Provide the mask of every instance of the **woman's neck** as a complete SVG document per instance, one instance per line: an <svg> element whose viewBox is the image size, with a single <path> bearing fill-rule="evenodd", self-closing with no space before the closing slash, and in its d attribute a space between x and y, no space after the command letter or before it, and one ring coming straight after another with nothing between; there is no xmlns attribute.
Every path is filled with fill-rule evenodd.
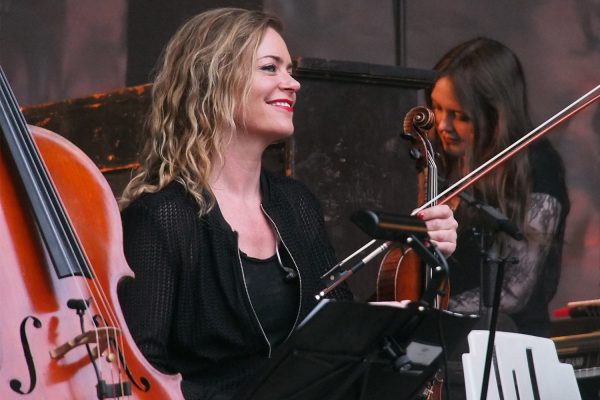
<svg viewBox="0 0 600 400"><path fill-rule="evenodd" d="M273 256L277 241L273 229L261 208L260 178L262 149L255 143L242 143L232 140L223 152L223 162L216 165L210 177L209 183L217 201L221 213L233 231L237 232L239 249L252 257L263 259Z"/></svg>
<svg viewBox="0 0 600 400"><path fill-rule="evenodd" d="M265 149L255 148L250 144L243 143L238 140L233 139L226 147L223 152L222 160L213 160L214 167L209 178L209 183L213 191L218 196L218 192L224 192L231 196L242 198L254 198L259 195L259 184L261 168L262 152Z"/></svg>

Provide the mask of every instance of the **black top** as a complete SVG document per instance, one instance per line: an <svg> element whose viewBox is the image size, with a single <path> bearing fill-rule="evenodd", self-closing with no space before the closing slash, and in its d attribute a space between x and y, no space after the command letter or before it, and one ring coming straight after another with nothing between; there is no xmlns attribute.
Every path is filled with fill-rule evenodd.
<svg viewBox="0 0 600 400"><path fill-rule="evenodd" d="M514 304L504 310L514 321L517 325L519 332L540 336L547 336L549 325L548 303L555 294L560 274L562 249L566 218L570 206L565 180L565 171L559 155L545 138L531 144L528 154L532 171L532 201L529 213L529 218L548 222L547 239L532 252L532 244L508 239L512 257L519 259L519 263L505 266L505 275L503 293L508 292L516 293L523 292L524 285L531 285L530 290L525 290L524 299L518 304ZM450 307L462 311L469 307L471 312L478 312L481 264L479 236L473 236L471 228L479 224L475 221L458 221L462 228L458 238L456 251L450 259L451 293L452 297ZM550 228L551 222L555 222L555 227Z"/></svg>
<svg viewBox="0 0 600 400"><path fill-rule="evenodd" d="M256 312L259 321L265 332L270 343L274 346L281 344L288 336L294 324L299 301L298 290L298 279L294 277L287 278L287 274L280 264L277 254L267 259L259 259L248 256L241 251L241 257L244 275L251 302Z"/></svg>
<svg viewBox="0 0 600 400"><path fill-rule="evenodd" d="M125 256L136 278L119 286L119 296L128 326L141 351L151 363L161 370L181 373L183 377L182 389L186 399L226 399L256 372L273 351L259 323L250 300L242 269L236 234L226 222L217 206L200 218L197 205L181 184L173 182L157 193L143 194L122 212ZM322 288L319 276L335 264L334 252L326 234L321 208L315 197L301 183L289 178L277 177L264 173L261 177L262 207L273 223L283 249L281 256L285 265L291 265L298 273L298 306L293 316L295 327L317 303L314 296ZM331 297L347 299L351 296L347 290L341 289L333 292Z"/></svg>

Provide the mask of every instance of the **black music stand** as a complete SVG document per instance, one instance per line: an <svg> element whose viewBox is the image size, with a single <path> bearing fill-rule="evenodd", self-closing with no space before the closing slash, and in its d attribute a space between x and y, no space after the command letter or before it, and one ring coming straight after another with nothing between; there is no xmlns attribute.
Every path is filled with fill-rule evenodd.
<svg viewBox="0 0 600 400"><path fill-rule="evenodd" d="M322 300L287 342L274 354L267 367L251 385L242 389L233 400L366 400L411 399L421 393L425 384L433 377L438 368L438 363L443 348L447 351L467 335L477 318L424 307L412 302L405 308L389 306ZM444 325L444 338L439 338L440 324Z"/></svg>

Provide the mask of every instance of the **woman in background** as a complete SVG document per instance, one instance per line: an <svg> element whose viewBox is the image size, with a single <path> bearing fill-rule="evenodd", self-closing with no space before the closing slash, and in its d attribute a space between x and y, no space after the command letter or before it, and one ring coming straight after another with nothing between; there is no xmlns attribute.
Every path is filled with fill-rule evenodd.
<svg viewBox="0 0 600 400"><path fill-rule="evenodd" d="M569 203L563 163L559 155L548 140L540 139L506 162L476 184L470 194L478 201L496 208L514 224L525 237L520 241L504 233L494 233L488 242L490 250L501 258L515 257L518 262L505 264L500 307L514 322L519 332L546 337L549 332L548 304L556 290L560 274L561 256L566 217L569 210ZM497 41L485 38L478 38L456 46L441 58L434 68L440 74L431 93L431 103L435 114L437 136L442 152L444 175L447 182L454 183L532 130L528 109L525 80L520 62L512 51ZM482 271L480 237L473 234L473 227L483 226L475 211L462 201L455 214L460 226L457 251L451 259L451 290L450 310L470 313L480 311L480 280Z"/></svg>

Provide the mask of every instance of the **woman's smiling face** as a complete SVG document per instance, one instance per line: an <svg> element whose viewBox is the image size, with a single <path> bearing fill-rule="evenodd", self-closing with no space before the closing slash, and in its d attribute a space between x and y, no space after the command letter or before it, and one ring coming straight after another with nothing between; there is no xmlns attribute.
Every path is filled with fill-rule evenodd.
<svg viewBox="0 0 600 400"><path fill-rule="evenodd" d="M252 77L252 82L248 98L244 108L245 114L244 124L237 124L247 134L264 136L271 141L279 140L292 135L294 130L293 120L293 108L296 101L296 94L300 87L300 83L291 76L292 66L291 58L286 45L280 34L272 28L268 28L265 33L257 50L256 63Z"/></svg>

